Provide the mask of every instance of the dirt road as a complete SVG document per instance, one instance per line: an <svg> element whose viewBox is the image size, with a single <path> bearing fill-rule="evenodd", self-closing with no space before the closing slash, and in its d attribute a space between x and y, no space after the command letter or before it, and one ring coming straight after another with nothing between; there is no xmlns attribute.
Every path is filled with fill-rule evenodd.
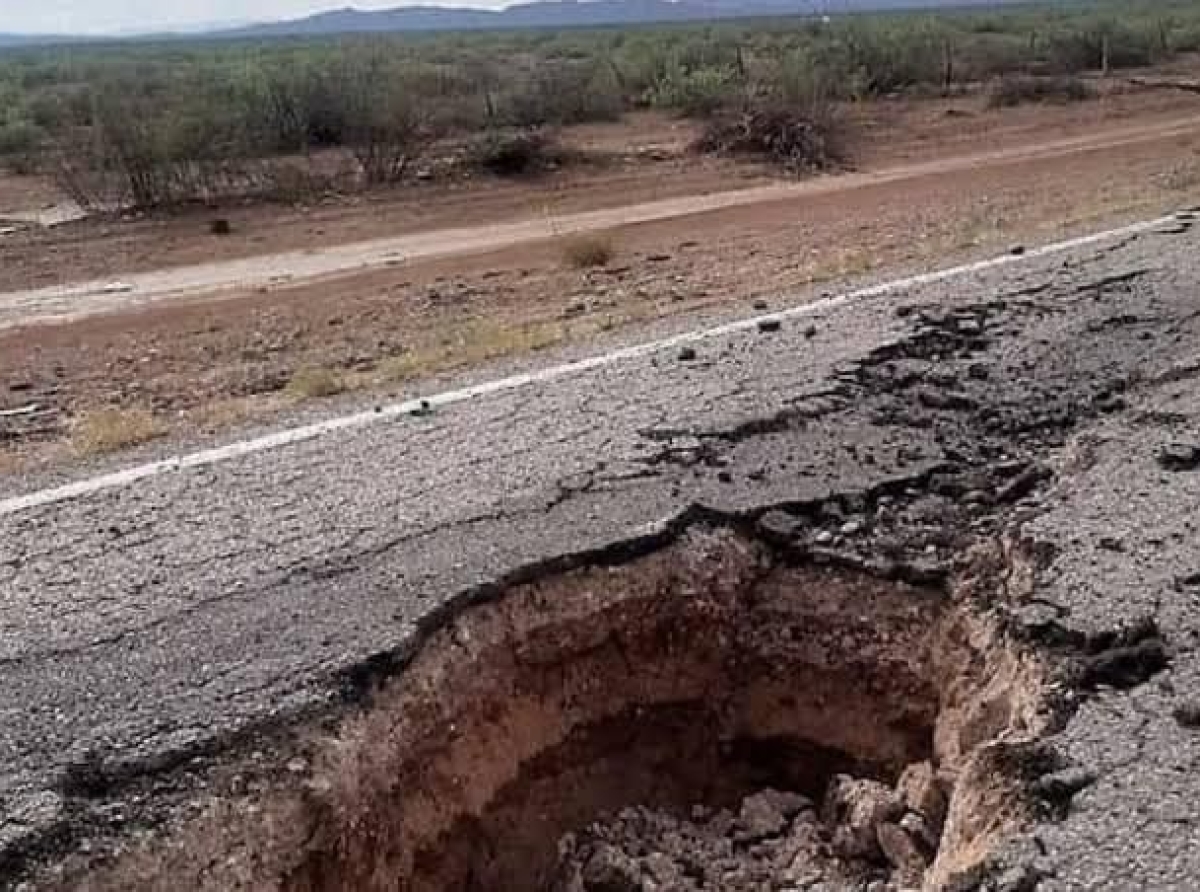
<svg viewBox="0 0 1200 892"><path fill-rule="evenodd" d="M803 204L806 199L929 177L1031 163L1090 152L1171 141L1200 132L1199 116L1133 127L1115 127L1085 135L877 170L826 177L799 183L779 183L710 195L688 196L595 211L551 216L483 227L459 228L135 274L108 281L94 281L0 294L0 329L38 323L65 322L159 303L232 291L288 286L444 258L491 252L532 242L694 216L717 214L726 209L771 205Z"/></svg>

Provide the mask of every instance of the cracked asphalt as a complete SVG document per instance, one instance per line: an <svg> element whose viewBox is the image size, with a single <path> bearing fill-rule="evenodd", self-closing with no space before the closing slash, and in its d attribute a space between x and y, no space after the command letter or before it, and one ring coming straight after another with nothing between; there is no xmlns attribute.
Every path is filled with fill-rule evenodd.
<svg viewBox="0 0 1200 892"><path fill-rule="evenodd" d="M676 347L407 417L401 417L0 516L0 880L15 886L27 868L135 823L139 802L117 823L103 818L125 779L167 776L192 760L222 761L243 736L335 718L369 679L395 671L431 624L506 579L636 538L698 513L756 520L775 534L808 541L813 559L834 553L876 572L949 574L971 541L1002 535L1041 555L1030 589L1001 608L1030 640L1085 667L1069 716L1048 744L1080 777L1062 811L1012 843L982 889L1194 889L1200 878L1200 515L1200 228L1182 217L1177 224L789 318L776 330L748 330ZM863 506L886 490L910 506L890 524Z"/></svg>

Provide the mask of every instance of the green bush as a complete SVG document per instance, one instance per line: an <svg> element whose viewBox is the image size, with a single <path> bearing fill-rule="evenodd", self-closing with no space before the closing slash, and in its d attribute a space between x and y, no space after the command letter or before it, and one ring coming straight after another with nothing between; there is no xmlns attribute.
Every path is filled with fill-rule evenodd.
<svg viewBox="0 0 1200 892"><path fill-rule="evenodd" d="M519 32L444 34L257 42L173 42L43 49L0 54L0 151L28 153L34 145L81 192L147 202L207 199L243 189L274 191L279 185L320 183L294 159L319 158L323 149L340 150L357 159L361 182L389 182L399 179L432 140L448 134L467 141L489 169L515 169L542 152L529 134L576 123L613 119L629 108L649 106L696 117L724 116L758 102L806 118L828 104L902 92L916 94L1021 75L1063 75L1144 65L1200 48L1200 7L1192 0L1100 0L1095 4L996 7L983 12L902 13L775 21ZM1075 98L1073 89L1004 82L986 89L997 102Z"/></svg>
<svg viewBox="0 0 1200 892"><path fill-rule="evenodd" d="M667 72L650 92L650 106L675 111L687 116L696 117L707 117L728 104L737 93L739 82L738 72L728 68L701 68L689 71L678 67Z"/></svg>
<svg viewBox="0 0 1200 892"><path fill-rule="evenodd" d="M40 149L44 138L44 132L30 121L22 120L16 120L0 124L0 158L14 160L34 154Z"/></svg>
<svg viewBox="0 0 1200 892"><path fill-rule="evenodd" d="M475 140L469 148L468 158L473 164L494 175L506 177L527 175L543 171L562 162L564 153L554 133L542 128L492 129Z"/></svg>
<svg viewBox="0 0 1200 892"><path fill-rule="evenodd" d="M988 92L988 105L993 108L1010 107L1032 102L1079 102L1095 97L1095 90L1079 77L1070 75L1050 76L1018 75L1006 75L995 80Z"/></svg>

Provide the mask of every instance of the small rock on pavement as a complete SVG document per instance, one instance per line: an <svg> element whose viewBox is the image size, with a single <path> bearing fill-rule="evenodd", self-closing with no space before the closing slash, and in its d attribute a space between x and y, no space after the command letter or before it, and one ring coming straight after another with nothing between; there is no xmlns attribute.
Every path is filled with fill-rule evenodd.
<svg viewBox="0 0 1200 892"><path fill-rule="evenodd" d="M1167 445L1159 452L1158 461L1161 467L1170 471L1189 471L1200 468L1200 445L1175 443Z"/></svg>
<svg viewBox="0 0 1200 892"><path fill-rule="evenodd" d="M827 530L821 530L815 537L815 542L819 545L830 545L834 540L834 535Z"/></svg>
<svg viewBox="0 0 1200 892"><path fill-rule="evenodd" d="M853 536L859 534L863 529L863 525L861 521L855 520L851 520L843 524L839 531L845 536Z"/></svg>
<svg viewBox="0 0 1200 892"><path fill-rule="evenodd" d="M1041 777L1033 783L1032 790L1038 797L1055 804L1066 804L1078 793L1095 782L1097 774L1083 767L1071 767Z"/></svg>
<svg viewBox="0 0 1200 892"><path fill-rule="evenodd" d="M1182 727L1190 729L1200 729L1200 702L1194 701L1178 704L1173 710L1172 714L1176 722Z"/></svg>

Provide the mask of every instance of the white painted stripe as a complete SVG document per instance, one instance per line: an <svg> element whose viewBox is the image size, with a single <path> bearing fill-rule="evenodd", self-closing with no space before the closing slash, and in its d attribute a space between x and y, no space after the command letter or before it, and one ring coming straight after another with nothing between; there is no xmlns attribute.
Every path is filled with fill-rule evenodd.
<svg viewBox="0 0 1200 892"><path fill-rule="evenodd" d="M401 403L339 417L203 451L146 464L57 487L0 501L0 517L121 487L167 473L217 464L255 453L280 448L336 432L358 428L410 414L426 405L432 408L444 407L493 394L540 384L684 345L756 329L763 320L774 319L784 320L816 314L852 302L861 301L1056 254L1102 242L1143 233L1177 220L1177 214L1034 248L1022 254L1012 254L894 280L778 311L619 349L615 351Z"/></svg>

